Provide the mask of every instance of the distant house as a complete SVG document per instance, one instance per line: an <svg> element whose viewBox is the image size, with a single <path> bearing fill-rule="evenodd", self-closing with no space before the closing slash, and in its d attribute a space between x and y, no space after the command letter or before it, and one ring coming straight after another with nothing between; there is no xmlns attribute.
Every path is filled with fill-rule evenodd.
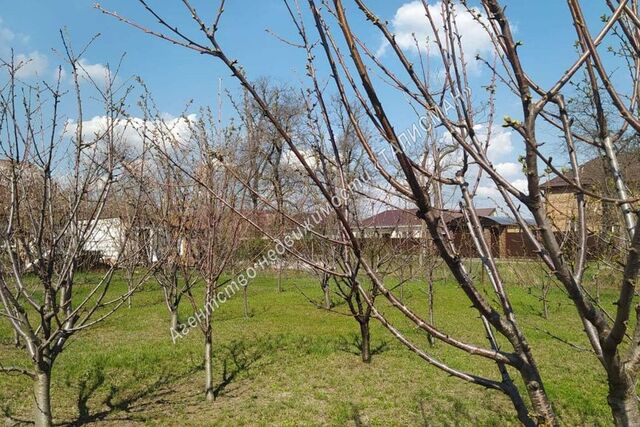
<svg viewBox="0 0 640 427"><path fill-rule="evenodd" d="M394 239L411 238L421 238L424 232L424 222L416 216L415 210L391 209L379 213L368 218L362 221L363 237L382 237ZM456 211L448 210L443 212L443 219L447 223L454 219L462 216L462 212ZM496 212L496 208L482 208L477 210L479 217L489 217L494 216Z"/></svg>
<svg viewBox="0 0 640 427"><path fill-rule="evenodd" d="M476 208L485 238L495 257L533 257L533 251L527 243L521 229L514 219L503 216L496 216L496 208ZM378 213L364 220L361 225L361 238L379 238L386 239L393 243L401 240L416 241L430 238L424 222L417 217L414 210L392 209ZM461 211L447 210L442 213L442 217L452 233L453 241L461 255L465 257L478 257L477 252Z"/></svg>
<svg viewBox="0 0 640 427"><path fill-rule="evenodd" d="M117 260L124 244L125 234L123 223L120 218L104 218L97 220L93 229L89 234L84 245L84 250L99 253L104 262L113 263ZM80 224L83 225L90 225L88 224Z"/></svg>
<svg viewBox="0 0 640 427"><path fill-rule="evenodd" d="M98 219L79 221L78 227L85 227L87 232L83 246L84 256L104 264L112 265L125 259L129 261L134 260L141 264L149 264L159 260L160 247L161 243L157 237L156 231L151 227L138 224L132 226L122 216L105 214ZM179 251L185 243L179 242Z"/></svg>
<svg viewBox="0 0 640 427"><path fill-rule="evenodd" d="M83 249L86 253L85 255L105 264L112 265L126 257L135 256L140 263L148 263L157 261L157 250L153 234L150 230L138 228L133 233L121 217L106 217L93 220L91 225L86 220L79 223L79 227L88 227L89 232L84 242Z"/></svg>
<svg viewBox="0 0 640 427"><path fill-rule="evenodd" d="M571 231L575 228L577 216L576 188L559 176L555 176L541 185L545 195L546 210L557 232L564 233ZM605 158L597 157L580 166L580 176L583 187L597 194L617 198L614 183ZM590 233L597 234L607 229L613 230L621 224L616 219L618 211L614 206L608 205L601 200L586 196L586 209L587 227ZM640 192L640 153L618 153L618 159L623 177L631 195L637 196ZM569 171L564 175L570 180L574 179L574 171Z"/></svg>
<svg viewBox="0 0 640 427"><path fill-rule="evenodd" d="M483 216L479 214L479 221L482 228L485 239L493 255L497 258L533 258L536 256L533 247L527 239L520 226L513 217L501 216ZM466 222L462 216L458 216L448 222L448 227L452 231L454 242L463 257L477 257L478 253L472 238ZM533 225L532 221L527 220L528 225Z"/></svg>

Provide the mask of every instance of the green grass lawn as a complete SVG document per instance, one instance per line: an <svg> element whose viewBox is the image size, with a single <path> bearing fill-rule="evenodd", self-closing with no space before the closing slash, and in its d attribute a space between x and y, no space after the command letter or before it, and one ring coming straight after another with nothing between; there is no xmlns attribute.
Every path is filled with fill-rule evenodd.
<svg viewBox="0 0 640 427"><path fill-rule="evenodd" d="M353 319L313 307L306 297L320 298L320 287L314 278L288 273L282 293L277 293L273 276L258 276L248 288L253 317L244 319L240 293L220 308L214 315L214 351L217 398L213 403L203 400L202 336L197 328L173 345L169 331L169 318L159 289L151 282L135 295L132 309L124 308L96 328L76 334L54 366L52 399L55 421L62 424L237 425L511 425L516 423L510 403L503 395L451 378L407 350L379 325L372 322L372 341L376 352L370 365L361 362L354 344L359 327ZM556 287L550 291L549 320L542 319L538 290L512 286L509 291L519 320L531 342L549 394L564 425L611 425L611 419L606 400L606 379L594 356L561 342L559 338L586 349L588 345L574 311L565 295ZM439 283L436 288L436 322L452 335L485 346L481 323L460 290L452 283ZM439 344L430 349L426 338L380 299L380 309L409 336L433 354L457 368L497 378L496 365ZM0 417L15 421L31 419L31 382L24 377L0 375ZM0 362L7 364L24 364L25 352L12 347L12 334L7 321L0 318ZM423 282L406 284L403 295L414 309L424 314L428 305ZM601 304L613 310L614 292L601 291ZM193 313L186 301L182 307L182 321ZM123 291L127 286L117 277L112 291ZM93 276L85 274L79 282L90 282Z"/></svg>

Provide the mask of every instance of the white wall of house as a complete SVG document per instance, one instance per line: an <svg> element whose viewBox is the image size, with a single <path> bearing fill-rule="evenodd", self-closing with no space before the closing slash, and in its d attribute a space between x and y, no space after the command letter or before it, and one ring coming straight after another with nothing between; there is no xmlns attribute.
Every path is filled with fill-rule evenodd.
<svg viewBox="0 0 640 427"><path fill-rule="evenodd" d="M360 236L365 238L384 237L389 237L393 239L401 239L408 238L419 239L422 235L422 227L419 225L411 225L407 226L401 225L400 226L390 227L370 227L363 229L362 236Z"/></svg>
<svg viewBox="0 0 640 427"><path fill-rule="evenodd" d="M84 250L100 252L103 261L108 262L115 262L122 248L125 237L125 233L123 224L121 218L107 218L95 220L95 226L88 236L84 245Z"/></svg>

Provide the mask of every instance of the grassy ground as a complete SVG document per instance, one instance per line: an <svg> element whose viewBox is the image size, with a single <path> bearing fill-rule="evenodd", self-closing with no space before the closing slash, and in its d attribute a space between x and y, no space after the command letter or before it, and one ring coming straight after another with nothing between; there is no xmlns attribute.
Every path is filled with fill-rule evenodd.
<svg viewBox="0 0 640 427"><path fill-rule="evenodd" d="M274 277L257 277L249 287L252 318L243 318L241 294L236 296L214 314L216 400L210 404L203 398L202 337L197 329L173 345L168 331L169 319L160 291L151 283L135 296L132 309L123 309L97 328L75 336L55 364L53 379L53 405L56 422L65 424L234 425L515 425L509 401L503 396L446 376L405 349L377 324L373 324L372 335L375 352L372 363L365 366L355 352L357 325L352 319L312 307L306 296L321 299L318 283L310 277L289 275L285 280L283 293L277 293ZM569 301L558 288L550 290L549 320L542 319L538 290L513 287L510 292L518 317L532 345L550 395L564 425L610 425L610 416L606 401L606 380L591 353L570 347L556 338L584 348L588 346ZM436 288L436 321L453 335L484 345L480 321L456 285L441 282ZM0 375L0 407L9 423L31 418L31 384L22 377ZM497 378L495 365L439 345L429 351L456 367ZM0 321L0 362L17 364L24 360L24 350L13 349L11 332L6 321ZM422 283L410 283L402 294L417 311L424 313L427 305ZM428 348L427 338L408 324L390 308L381 303L382 311L413 339ZM613 308L614 293L601 291L603 307ZM126 289L125 284L116 278L113 291ZM192 314L187 304L182 305L183 319ZM81 280L92 281L91 274Z"/></svg>

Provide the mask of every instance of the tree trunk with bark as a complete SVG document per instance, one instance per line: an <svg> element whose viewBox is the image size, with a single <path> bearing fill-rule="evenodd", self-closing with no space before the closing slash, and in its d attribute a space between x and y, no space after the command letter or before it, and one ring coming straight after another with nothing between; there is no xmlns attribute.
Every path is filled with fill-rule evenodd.
<svg viewBox="0 0 640 427"><path fill-rule="evenodd" d="M532 405L532 416L536 418L537 425L544 426L558 426L559 424L552 406L544 387L537 368L535 365L530 364L520 370L521 376L525 384L526 390Z"/></svg>
<svg viewBox="0 0 640 427"><path fill-rule="evenodd" d="M244 317L248 319L250 316L250 310L248 296L248 285L244 286L243 287L243 301L244 313Z"/></svg>
<svg viewBox="0 0 640 427"><path fill-rule="evenodd" d="M178 331L179 321L177 308L172 308L170 313L171 319L171 329L175 331Z"/></svg>
<svg viewBox="0 0 640 427"><path fill-rule="evenodd" d="M329 281L329 276L327 273L323 273L322 276L322 281L321 286L323 291L324 301L324 308L328 310L329 309L331 309L332 305L330 292Z"/></svg>
<svg viewBox="0 0 640 427"><path fill-rule="evenodd" d="M34 411L34 422L36 427L49 427L53 425L52 416L50 392L51 388L50 384L51 380L51 369L45 369L37 372L34 382L34 398L35 402Z"/></svg>
<svg viewBox="0 0 640 427"><path fill-rule="evenodd" d="M363 362L368 363L371 361L370 336L369 323L368 318L367 320L361 321L359 320L361 336L361 356Z"/></svg>
<svg viewBox="0 0 640 427"><path fill-rule="evenodd" d="M610 370L608 377L609 388L607 400L612 412L613 418L616 425L620 427L636 426L640 426L640 413L636 389L637 379L635 375L629 372L622 366Z"/></svg>
<svg viewBox="0 0 640 427"><path fill-rule="evenodd" d="M204 360L205 374L205 390L206 400L213 401L215 398L213 387L212 359L212 333L209 329L205 334Z"/></svg>

